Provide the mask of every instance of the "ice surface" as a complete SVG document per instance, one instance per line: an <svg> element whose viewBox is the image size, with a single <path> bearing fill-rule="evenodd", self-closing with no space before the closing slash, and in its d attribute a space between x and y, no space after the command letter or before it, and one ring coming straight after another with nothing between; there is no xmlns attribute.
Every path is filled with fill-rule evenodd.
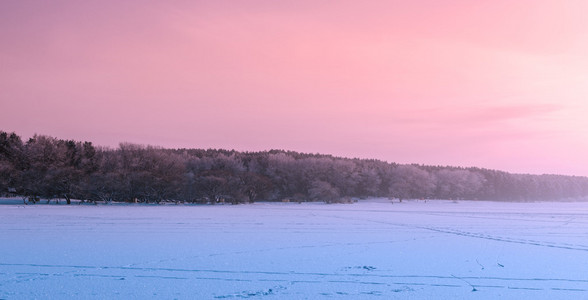
<svg viewBox="0 0 588 300"><path fill-rule="evenodd" d="M412 201L392 204L382 199L351 204L329 205L319 203L260 203L234 206L60 205L0 205L0 299L127 299L131 298L196 299L478 299L588 299L588 203L511 203L464 201Z"/></svg>

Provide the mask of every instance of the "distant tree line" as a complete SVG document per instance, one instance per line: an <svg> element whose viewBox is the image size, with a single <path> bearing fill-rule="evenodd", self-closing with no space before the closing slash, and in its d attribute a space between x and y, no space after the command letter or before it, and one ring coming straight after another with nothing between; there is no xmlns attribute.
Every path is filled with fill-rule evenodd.
<svg viewBox="0 0 588 300"><path fill-rule="evenodd" d="M256 152L239 152L230 150L171 149L123 143L116 149L97 147L90 142L64 140L37 134L24 143L17 134L0 131L0 194L18 195L32 199L63 199L69 204L73 198L88 201L107 201L157 203L164 201L191 203L250 203L258 200L273 201L318 201L333 202L348 201L353 198L384 197L403 199L468 199L518 201L549 200L588 196L588 178L575 176L514 174L488 169L397 164L376 160L340 158L328 155L310 154L279 150Z"/></svg>

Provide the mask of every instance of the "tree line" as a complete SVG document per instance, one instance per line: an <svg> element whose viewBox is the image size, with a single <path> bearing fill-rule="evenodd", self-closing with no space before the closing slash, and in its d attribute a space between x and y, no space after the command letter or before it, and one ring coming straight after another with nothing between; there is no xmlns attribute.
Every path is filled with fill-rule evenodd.
<svg viewBox="0 0 588 300"><path fill-rule="evenodd" d="M36 135L25 142L17 134L0 131L0 194L20 195L29 199L64 199L69 204L73 198L91 202L104 201L158 203L165 201L214 204L219 202L250 203L258 200L271 201L308 201L345 202L355 198L384 197L403 199L466 199L518 201L553 200L588 196L588 178L575 176L514 174L490 169L391 163L372 159L353 159L280 150L253 152L213 149L172 149L123 143L116 149L95 146L90 142L59 139L43 135Z"/></svg>

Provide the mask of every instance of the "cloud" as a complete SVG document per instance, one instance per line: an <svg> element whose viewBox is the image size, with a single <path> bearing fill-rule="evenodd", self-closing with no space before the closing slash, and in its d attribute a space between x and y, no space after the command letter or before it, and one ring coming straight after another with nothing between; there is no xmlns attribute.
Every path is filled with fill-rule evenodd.
<svg viewBox="0 0 588 300"><path fill-rule="evenodd" d="M552 104L516 104L512 105L507 105L487 107L470 111L465 114L467 115L462 115L466 120L475 122L477 120L481 122L494 122L521 119L527 119L541 116L545 116L558 111L564 108L564 105Z"/></svg>
<svg viewBox="0 0 588 300"><path fill-rule="evenodd" d="M565 109L565 105L548 103L538 104L532 104L516 103L518 104L488 105L470 105L462 104L442 107L420 108L416 108L408 107L397 111L394 118L397 123L412 124L417 123L435 126L447 125L472 127L491 126L510 121L525 121L534 122L543 118L547 118L554 113L558 112Z"/></svg>

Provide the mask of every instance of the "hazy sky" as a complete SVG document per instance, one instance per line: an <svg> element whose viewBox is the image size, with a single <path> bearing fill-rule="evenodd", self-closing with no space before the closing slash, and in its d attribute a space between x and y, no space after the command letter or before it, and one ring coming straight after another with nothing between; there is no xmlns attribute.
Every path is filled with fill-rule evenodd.
<svg viewBox="0 0 588 300"><path fill-rule="evenodd" d="M96 144L115 147L121 141L170 147L223 148L242 150L285 149L350 157L375 158L393 162L485 167L513 172L588 175L588 1L559 0L475 1L465 0L423 1L191 1L46 1L0 0L0 130L13 131L27 139L36 133L67 139L88 140Z"/></svg>

